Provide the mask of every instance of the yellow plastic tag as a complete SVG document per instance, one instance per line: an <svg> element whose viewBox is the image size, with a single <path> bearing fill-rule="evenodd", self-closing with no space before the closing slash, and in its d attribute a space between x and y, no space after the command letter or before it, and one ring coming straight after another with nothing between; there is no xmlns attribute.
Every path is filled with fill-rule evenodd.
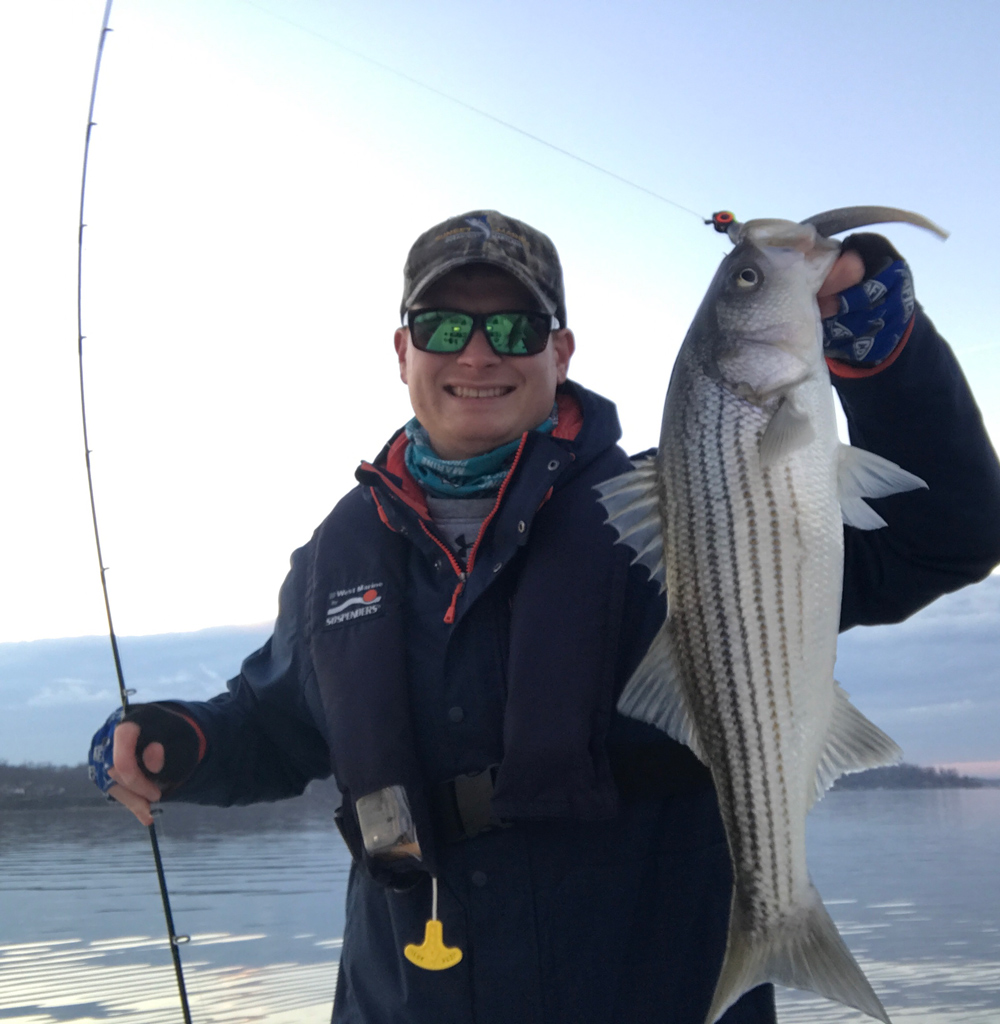
<svg viewBox="0 0 1000 1024"><path fill-rule="evenodd" d="M408 960L417 966L429 970L444 970L459 963L464 955L458 947L446 947L443 943L442 921L431 918L426 923L424 943L405 945L404 954Z"/></svg>

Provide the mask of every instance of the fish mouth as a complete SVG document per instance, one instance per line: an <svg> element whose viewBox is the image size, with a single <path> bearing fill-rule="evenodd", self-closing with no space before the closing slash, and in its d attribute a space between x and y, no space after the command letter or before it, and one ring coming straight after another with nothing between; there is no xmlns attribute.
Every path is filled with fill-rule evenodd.
<svg viewBox="0 0 1000 1024"><path fill-rule="evenodd" d="M806 223L799 224L794 222L777 219L758 219L734 225L729 229L730 238L737 244L746 242L759 249L784 250L809 254L817 250L837 251L840 243L832 242L820 234L812 224Z"/></svg>
<svg viewBox="0 0 1000 1024"><path fill-rule="evenodd" d="M514 386L508 385L481 386L477 387L453 384L445 385L445 391L455 397L463 399L486 399L502 397L514 391Z"/></svg>

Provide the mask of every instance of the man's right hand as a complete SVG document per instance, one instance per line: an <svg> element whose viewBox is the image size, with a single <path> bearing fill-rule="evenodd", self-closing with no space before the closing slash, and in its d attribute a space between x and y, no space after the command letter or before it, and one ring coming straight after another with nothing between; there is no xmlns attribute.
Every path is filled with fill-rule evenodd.
<svg viewBox="0 0 1000 1024"><path fill-rule="evenodd" d="M151 703L133 705L127 713L120 709L110 716L93 738L89 755L90 775L97 786L129 809L145 826L153 823L149 805L184 783L204 756L206 748L204 736L194 720L168 704Z"/></svg>
<svg viewBox="0 0 1000 1024"><path fill-rule="evenodd" d="M151 825L153 820L149 805L160 800L163 791L143 774L136 757L136 747L141 731L140 726L133 722L122 722L115 728L113 746L114 767L107 774L117 783L108 789L108 793L131 811L143 825ZM153 742L146 747L142 756L144 766L149 773L157 774L163 769L165 761L164 747L161 743Z"/></svg>

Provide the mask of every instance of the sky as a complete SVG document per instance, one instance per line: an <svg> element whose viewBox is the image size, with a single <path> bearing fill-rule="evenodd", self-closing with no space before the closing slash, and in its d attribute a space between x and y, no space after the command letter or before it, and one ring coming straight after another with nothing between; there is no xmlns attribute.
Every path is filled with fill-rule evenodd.
<svg viewBox="0 0 1000 1024"><path fill-rule="evenodd" d="M993 438L1000 439L1000 345L987 318L995 290L991 210L1000 159L996 120L1000 7L982 0L955 5L886 0L874 19L868 2L554 3L366 0L115 0L99 83L87 190L82 305L89 424L98 510L117 630L133 636L269 621L289 558L353 481L352 474L410 414L391 346L406 250L419 232L446 217L471 209L497 208L545 230L560 248L577 348L571 376L617 401L629 451L654 445L672 360L727 243L691 213L799 219L838 206L878 203L918 210L953 232L946 243L905 225L885 229L912 265L918 297L960 357ZM0 56L5 155L0 164L0 482L0 642L100 634L105 627L84 473L77 374L76 249L83 139L104 0L35 0L6 8ZM470 105L684 206L665 203L470 110Z"/></svg>

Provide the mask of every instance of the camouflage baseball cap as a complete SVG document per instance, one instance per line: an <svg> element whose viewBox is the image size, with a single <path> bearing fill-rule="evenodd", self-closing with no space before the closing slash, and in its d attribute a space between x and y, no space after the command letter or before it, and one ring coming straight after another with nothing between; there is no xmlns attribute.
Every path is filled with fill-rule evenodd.
<svg viewBox="0 0 1000 1024"><path fill-rule="evenodd" d="M544 234L518 220L490 210L475 211L454 217L424 232L411 247L404 269L404 289L400 312L401 316L429 285L457 267L477 263L495 266L512 275L536 297L544 310L557 318L562 327L566 324L565 301L561 266L557 252L551 240Z"/></svg>

